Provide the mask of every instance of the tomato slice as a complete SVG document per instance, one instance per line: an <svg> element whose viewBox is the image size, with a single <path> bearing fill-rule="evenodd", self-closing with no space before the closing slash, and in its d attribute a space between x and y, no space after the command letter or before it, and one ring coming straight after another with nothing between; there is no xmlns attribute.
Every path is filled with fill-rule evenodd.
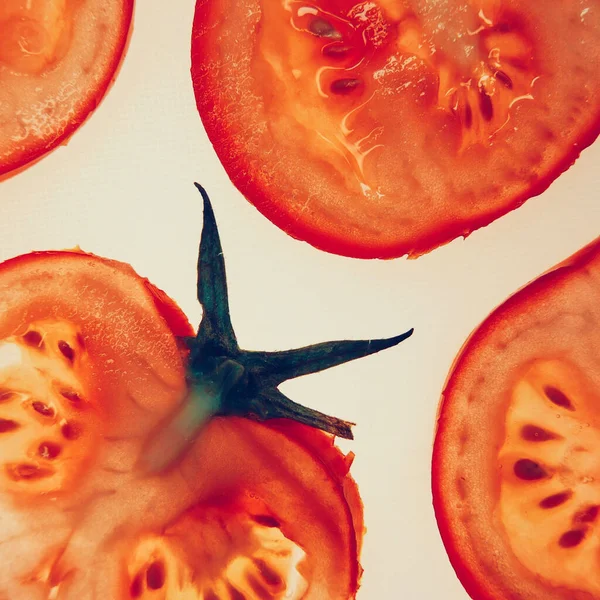
<svg viewBox="0 0 600 600"><path fill-rule="evenodd" d="M598 487L598 445L600 438L600 417L597 401L600 378L600 348L597 335L600 264L600 238L517 293L493 313L470 338L458 358L444 390L433 456L433 486L434 504L439 528L451 561L467 592L476 600L562 600L578 598L600 599L600 585L597 574L600 491Z"/></svg>
<svg viewBox="0 0 600 600"><path fill-rule="evenodd" d="M67 140L94 110L106 92L124 55L133 12L133 0L4 0L0 6L0 139L0 176L18 172Z"/></svg>
<svg viewBox="0 0 600 600"><path fill-rule="evenodd" d="M421 2L318 0L313 1L198 0L192 40L192 75L198 108L209 137L233 184L268 218L291 235L329 252L361 258L416 256L485 225L543 191L597 136L600 129L600 82L597 73L600 62L600 6L596 0L561 0L553 3L500 0Z"/></svg>
<svg viewBox="0 0 600 600"><path fill-rule="evenodd" d="M117 600L176 600L353 599L361 577L359 557L363 532L362 506L355 482L349 473L353 455L344 456L334 444L334 434L351 437L350 424L298 405L278 391L279 383L394 346L412 333L385 340L331 342L283 352L249 352L238 347L229 314L223 254L209 198L201 188L205 200L204 223L199 259L198 296L204 317L196 334L172 300L126 265L80 252L35 253L0 264L0 541L0 596L18 600L90 600L102 597Z"/></svg>

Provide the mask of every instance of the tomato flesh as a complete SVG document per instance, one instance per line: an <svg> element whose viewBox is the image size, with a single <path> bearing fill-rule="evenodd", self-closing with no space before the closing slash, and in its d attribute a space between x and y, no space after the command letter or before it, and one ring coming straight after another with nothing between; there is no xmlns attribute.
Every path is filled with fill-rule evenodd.
<svg viewBox="0 0 600 600"><path fill-rule="evenodd" d="M445 2L333 2L201 0L197 3L192 44L192 74L198 108L211 141L234 184L260 211L290 234L327 251L364 258L418 255L486 224L544 190L597 135L600 123L597 68L600 57L600 6L586 2L530 3L517 1Z"/></svg>
<svg viewBox="0 0 600 600"><path fill-rule="evenodd" d="M123 56L132 18L133 0L111 0L102 2L95 0L5 0L0 7L0 82L0 176L18 171L45 154L67 139L95 109L112 81Z"/></svg>
<svg viewBox="0 0 600 600"><path fill-rule="evenodd" d="M597 298L600 291L600 239L517 293L487 319L468 341L455 364L444 390L433 456L433 492L437 520L450 560L467 591L475 600L495 600L600 598L597 570L597 539L600 505L599 473L600 420L596 400L600 383Z"/></svg>

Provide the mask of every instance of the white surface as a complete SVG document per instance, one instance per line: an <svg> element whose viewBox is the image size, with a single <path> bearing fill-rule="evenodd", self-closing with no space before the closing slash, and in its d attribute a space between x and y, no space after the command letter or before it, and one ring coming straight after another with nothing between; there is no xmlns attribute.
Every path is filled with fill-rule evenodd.
<svg viewBox="0 0 600 600"><path fill-rule="evenodd" d="M201 181L212 197L227 262L232 317L241 346L252 349L283 349L330 339L390 336L415 326L414 337L395 349L285 385L285 391L298 401L358 423L355 442L342 444L357 454L352 472L359 483L366 509L367 534L362 562L365 569L360 600L389 598L463 600L468 598L450 567L435 525L430 496L430 458L438 399L449 368L466 337L492 309L521 286L599 235L600 144L588 149L573 168L556 181L546 193L483 230L414 261L364 262L329 255L288 237L259 214L232 186L212 149L196 111L189 73L190 33L195 0L141 0L138 5L132 42L118 81L90 121L72 139L70 143L25 172L1 184L0 260L33 250L60 249L80 245L84 250L128 262L176 300L194 323L201 317L195 298L195 263L201 225L201 203L192 181Z"/></svg>

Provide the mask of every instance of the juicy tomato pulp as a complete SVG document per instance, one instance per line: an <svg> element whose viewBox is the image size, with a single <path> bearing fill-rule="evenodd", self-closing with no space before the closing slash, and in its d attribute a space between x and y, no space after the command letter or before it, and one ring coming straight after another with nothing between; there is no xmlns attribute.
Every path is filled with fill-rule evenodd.
<svg viewBox="0 0 600 600"><path fill-rule="evenodd" d="M266 216L291 235L330 252L363 258L417 255L486 224L544 190L596 138L599 128L600 3L596 0L561 0L551 3L520 0L474 0L467 3L384 0L371 1L319 0L312 2L293 0L198 0L192 44L192 73L198 108L211 141L235 186Z"/></svg>
<svg viewBox="0 0 600 600"><path fill-rule="evenodd" d="M44 155L69 137L96 107L112 80L123 55L132 18L133 0L3 0L0 4L0 176L17 171Z"/></svg>
<svg viewBox="0 0 600 600"><path fill-rule="evenodd" d="M598 403L600 384L600 310L600 239L519 292L492 314L467 343L457 361L444 391L433 459L434 506L442 537L454 568L469 594L477 600L551 600L600 599L598 560L600 516L600 414Z"/></svg>
<svg viewBox="0 0 600 600"><path fill-rule="evenodd" d="M125 265L81 253L35 253L0 265L0 557L0 597L15 600L157 599L178 600L349 599L358 588L362 511L356 487L348 472L350 461L334 447L331 435L286 420L263 424L236 417L213 418L174 469L159 474L143 475L134 467L157 424L178 405L186 391L186 352L177 339L194 334L186 319L172 301Z"/></svg>

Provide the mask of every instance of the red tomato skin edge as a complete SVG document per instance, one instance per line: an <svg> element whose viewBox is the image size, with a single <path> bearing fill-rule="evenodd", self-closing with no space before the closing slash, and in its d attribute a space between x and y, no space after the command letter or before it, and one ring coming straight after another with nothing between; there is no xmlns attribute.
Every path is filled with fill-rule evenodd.
<svg viewBox="0 0 600 600"><path fill-rule="evenodd" d="M354 597L359 588L363 570L359 562L359 558L362 550L362 542L366 529L364 523L364 509L357 485L349 472L354 456L352 452L345 456L335 445L335 437L307 426L288 419L275 419L264 422L264 425L283 433L304 448L325 466L331 478L336 484L340 497L345 500L347 515L353 526L354 536L350 550L354 558L352 565L352 580L351 585Z"/></svg>
<svg viewBox="0 0 600 600"><path fill-rule="evenodd" d="M11 163L5 168L0 167L0 183L13 177L39 162L59 147L67 145L73 135L91 116L100 105L110 89L114 84L123 64L130 42L133 31L133 21L135 0L124 0L123 12L126 16L121 20L122 28L119 38L120 42L110 67L107 71L110 75L101 85L97 94L90 98L87 104L80 112L77 118L73 120L60 136L47 146L43 152L39 155L39 147L28 152L16 163Z"/></svg>
<svg viewBox="0 0 600 600"><path fill-rule="evenodd" d="M549 173L505 206L493 212L473 219L467 224L457 222L453 224L439 227L415 241L412 245L403 244L379 246L367 246L334 238L292 219L274 203L261 187L251 184L233 155L227 160L224 153L216 154L233 184L259 212L292 238L305 242L322 251L351 258L366 259L395 259L406 255L410 259L415 259L459 237L465 239L473 232L488 225L497 219L521 206L530 198L541 195L552 182L573 165L583 150L591 145L600 133L600 111L593 123L573 146L572 151L565 155ZM200 63L202 56L210 55L211 50L208 36L199 34L199 31L209 30L211 1L199 0L196 5L193 27L191 56L192 66L192 81L196 81L194 65ZM196 91L196 105L209 139L214 148L227 146L221 142L227 139L226 130L220 119L205 119L203 114L214 114L216 108L211 96ZM202 88L210 92L210 82Z"/></svg>
<svg viewBox="0 0 600 600"><path fill-rule="evenodd" d="M502 592L497 592L484 585L485 577L477 578L474 574L478 569L476 564L470 569L461 557L452 529L452 515L447 513L442 499L444 494L442 477L444 446L443 440L449 415L452 411L452 399L455 386L471 356L477 354L480 347L484 346L488 337L494 330L501 328L506 319L516 310L522 310L523 306L534 305L539 296L570 273L582 268L600 252L600 236L565 260L554 266L534 280L522 287L492 312L480 326L474 330L463 345L453 363L443 389L437 413L432 458L432 492L434 512L440 534L451 564L460 582L471 598L478 600L509 600L509 598L498 596Z"/></svg>
<svg viewBox="0 0 600 600"><path fill-rule="evenodd" d="M335 445L335 437L318 430L286 419L274 419L263 423L264 426L282 433L306 450L325 467L331 478L336 484L340 497L345 500L347 515L353 526L354 536L350 550L354 558L352 562L352 579L351 586L355 595L360 585L360 581L363 571L358 559L362 548L362 539L365 532L363 516L363 506L356 483L349 473L353 458L353 454L344 455ZM78 249L61 251L38 251L12 258L0 263L0 272L6 268L13 268L32 260L41 258L58 259L66 255L75 255L95 258L123 270L129 270L132 276L142 280L159 313L175 336L194 336L195 332L185 315L177 305L165 292L137 274L129 265L121 262L105 259Z"/></svg>

